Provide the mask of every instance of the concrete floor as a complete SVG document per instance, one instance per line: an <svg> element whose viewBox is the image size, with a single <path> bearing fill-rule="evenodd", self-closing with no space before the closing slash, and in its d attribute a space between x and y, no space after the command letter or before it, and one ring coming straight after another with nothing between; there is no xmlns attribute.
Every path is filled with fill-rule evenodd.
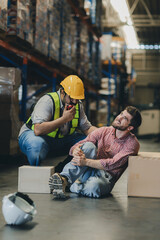
<svg viewBox="0 0 160 240"><path fill-rule="evenodd" d="M160 199L140 198L127 197L127 169L115 186L110 197L102 199L91 199L77 196L76 194L68 193L70 198L64 201L56 201L52 199L52 195L48 194L29 194L30 198L35 202L37 210L37 214L32 222L28 222L25 226L13 227L6 225L1 211L2 199L4 195L17 191L18 167L13 165L11 166L6 165L1 167L0 172L0 239L3 240L54 240L83 240L97 240L101 239L112 240L160 240ZM153 140L141 140L141 151L160 152L160 142L156 142ZM52 161L48 160L47 165L52 165ZM59 157L57 161L61 160Z"/></svg>

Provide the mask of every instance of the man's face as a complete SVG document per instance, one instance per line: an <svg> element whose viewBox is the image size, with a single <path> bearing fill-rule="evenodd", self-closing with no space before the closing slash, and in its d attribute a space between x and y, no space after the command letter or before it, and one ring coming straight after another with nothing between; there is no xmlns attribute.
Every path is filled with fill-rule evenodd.
<svg viewBox="0 0 160 240"><path fill-rule="evenodd" d="M115 119L112 124L112 126L116 129L123 131L127 130L130 125L131 128L130 124L131 118L132 120L132 115L131 115L125 110L121 112ZM132 129L128 129L131 130L134 128L132 126Z"/></svg>
<svg viewBox="0 0 160 240"><path fill-rule="evenodd" d="M63 102L64 106L66 104L72 105L76 105L77 104L79 100L71 98L68 94L66 94L62 102Z"/></svg>

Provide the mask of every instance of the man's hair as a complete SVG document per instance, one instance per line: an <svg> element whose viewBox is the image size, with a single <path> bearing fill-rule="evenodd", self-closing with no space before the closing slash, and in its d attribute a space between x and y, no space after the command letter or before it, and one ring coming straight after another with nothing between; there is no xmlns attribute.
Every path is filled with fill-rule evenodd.
<svg viewBox="0 0 160 240"><path fill-rule="evenodd" d="M130 124L130 125L134 127L134 129L138 128L141 124L142 123L142 119L140 111L135 107L133 106L127 106L125 109L132 117Z"/></svg>

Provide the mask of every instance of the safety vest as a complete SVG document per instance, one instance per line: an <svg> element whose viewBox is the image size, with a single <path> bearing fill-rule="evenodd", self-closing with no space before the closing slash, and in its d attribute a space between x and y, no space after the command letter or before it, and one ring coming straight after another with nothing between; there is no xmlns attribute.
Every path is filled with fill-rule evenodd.
<svg viewBox="0 0 160 240"><path fill-rule="evenodd" d="M56 119L60 118L60 103L59 94L58 96L57 92L50 92L52 93L47 93L51 98L53 102L54 106L54 110L55 110L53 115L52 120L56 120ZM79 124L79 104L76 104L75 109L76 107L76 113L73 119L70 123L69 129L69 133L68 134L70 135L74 133ZM54 138L59 137L57 138L62 138L65 136L60 133L60 128L58 128L52 132L48 134L47 135ZM30 116L26 123L26 126L31 129L34 130L34 124L32 124L32 120Z"/></svg>

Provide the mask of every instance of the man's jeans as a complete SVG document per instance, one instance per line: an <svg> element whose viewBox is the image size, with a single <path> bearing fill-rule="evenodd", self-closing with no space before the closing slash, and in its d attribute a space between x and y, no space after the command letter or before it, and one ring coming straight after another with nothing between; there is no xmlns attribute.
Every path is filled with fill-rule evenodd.
<svg viewBox="0 0 160 240"><path fill-rule="evenodd" d="M93 197L97 198L108 195L110 193L114 186L115 182L114 178L108 173L106 171L92 168L84 166L81 167L73 165L71 161L70 163L69 163L65 166L63 170L60 174L63 176L67 177L68 181L71 185L70 187L70 191L82 195L89 197ZM87 142L83 144L81 148L87 158L94 159L96 159L96 147L93 143L89 142ZM78 183L74 181L78 179Z"/></svg>
<svg viewBox="0 0 160 240"><path fill-rule="evenodd" d="M70 149L73 145L79 141L84 139L86 136L82 134L78 133L75 133L71 135L65 136L66 137L60 139L47 136L35 136L34 131L30 130L29 130L22 133L19 138L19 146L21 150L27 157L30 164L30 165L35 166L39 166L41 161L45 159L48 153L49 153L54 156L58 155L56 154L63 155L68 154Z"/></svg>

